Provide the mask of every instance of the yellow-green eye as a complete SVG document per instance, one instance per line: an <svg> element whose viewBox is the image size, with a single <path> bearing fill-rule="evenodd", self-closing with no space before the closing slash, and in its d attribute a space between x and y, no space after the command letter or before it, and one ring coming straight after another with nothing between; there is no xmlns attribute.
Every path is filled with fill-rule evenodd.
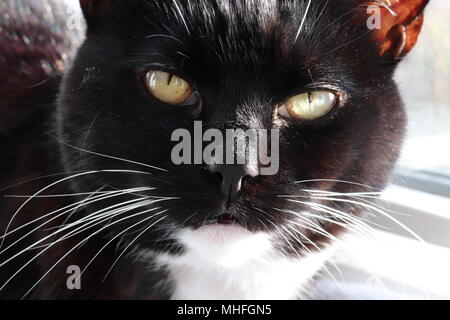
<svg viewBox="0 0 450 320"><path fill-rule="evenodd" d="M179 77L173 74L167 72L156 70L151 70L146 73L145 80L147 86L151 94L156 98L166 103L173 105L178 105L186 103L189 98L193 95L193 90L190 83Z"/></svg>
<svg viewBox="0 0 450 320"><path fill-rule="evenodd" d="M278 114L286 118L293 118L303 120L313 120L321 117L325 115L335 106L337 98L335 94L329 91L311 91L313 92L303 93L292 97L279 107Z"/></svg>

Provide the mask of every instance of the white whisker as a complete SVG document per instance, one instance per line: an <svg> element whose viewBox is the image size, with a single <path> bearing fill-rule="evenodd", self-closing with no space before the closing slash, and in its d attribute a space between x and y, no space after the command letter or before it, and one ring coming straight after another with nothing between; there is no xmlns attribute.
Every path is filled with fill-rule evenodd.
<svg viewBox="0 0 450 320"><path fill-rule="evenodd" d="M0 189L0 192L2 192L6 190L14 188L14 187L22 185L27 183L36 181L41 180L47 178L58 176L71 174L75 173L79 173L82 171L72 171L68 172L63 172L45 175L39 177L33 178L14 184Z"/></svg>
<svg viewBox="0 0 450 320"><path fill-rule="evenodd" d="M328 222L329 223L334 224L351 231L363 237L363 238L367 235L358 231L360 230L355 229L353 224L349 224L348 222L360 223L359 224L367 229L373 233L372 229L359 221L355 219L351 219L346 217L337 217L345 220L341 222L331 219L330 219L321 215L314 214L304 211L300 214L311 217ZM302 203L309 206L315 210L332 214L334 218L338 214L334 212L330 208L324 207L314 207L315 203ZM299 213L289 210L286 211L290 213L296 215L300 215Z"/></svg>
<svg viewBox="0 0 450 320"><path fill-rule="evenodd" d="M60 262L83 243L94 236L95 235L99 233L105 229L112 226L113 225L124 220L131 218L131 216L129 216L118 220L113 223L107 225L96 231L90 235L85 239L84 239L78 243L73 247L56 262L53 266L49 268L43 276L28 290L22 298L23 299L48 275ZM0 287L0 291L3 287L3 285L1 289ZM9 279L8 282L10 281Z"/></svg>
<svg viewBox="0 0 450 320"><path fill-rule="evenodd" d="M120 208L102 215L98 215L97 213L101 211L105 211L105 209L100 210L88 216L96 215L97 214L94 218L88 219L87 218L78 220L77 221L66 226L40 239L31 245L15 254L4 261L0 262L0 268L22 254L48 239L60 233L77 225L85 223L80 227L79 227L65 235L66 238L69 235L73 236L73 233L83 228L88 224L100 220L102 222L108 219L113 214L117 212L122 213L130 210L135 209L140 206L149 205L153 203L148 200L142 202L139 204L134 204L123 207ZM117 204L110 207L116 207L124 204ZM57 240L48 247L50 247L58 242Z"/></svg>
<svg viewBox="0 0 450 320"><path fill-rule="evenodd" d="M112 238L100 249L98 251L93 257L87 264L81 272L79 277L81 277L96 258L106 247L119 237L125 235L125 233L138 225L143 223L151 219L167 210L163 210L146 218L134 224L122 231ZM139 213L136 215L139 215L154 211L159 209L161 208L153 208Z"/></svg>
<svg viewBox="0 0 450 320"><path fill-rule="evenodd" d="M53 217L47 220L43 223L38 226L15 241L6 248L0 251L0 255L1 254L19 242L23 239L31 235L42 227L71 211L74 205L73 204L57 210L56 210L22 225L19 227L10 231L2 237L8 236L29 225L34 223L62 210L65 210ZM103 201L110 198L118 196L124 195L130 192L136 192L136 190L144 191L152 188L143 187L145 188L139 188L131 189L123 191L114 191L107 195L96 196L99 198L92 197L90 201L82 200L74 204L76 205L85 205L94 203L99 201ZM133 199L131 202L143 200L141 199ZM70 209L65 211L66 207L70 207ZM118 205L116 203L113 207ZM110 209L111 207L105 208Z"/></svg>
<svg viewBox="0 0 450 320"><path fill-rule="evenodd" d="M120 172L121 173L142 173L137 171L129 170L94 170L86 172L80 173L66 177L50 184L43 188L38 191L25 201L15 212L12 216L5 229L4 234L0 243L0 249L2 248L5 240L5 236L8 232L11 225L13 221L17 215L34 197L54 186L67 180L75 178L92 174L101 173L112 173L112 172L116 173Z"/></svg>
<svg viewBox="0 0 450 320"><path fill-rule="evenodd" d="M164 219L168 216L164 216L159 219L151 224L147 227L134 238L124 249L115 260L105 275L102 280L102 284L103 283L110 273L119 260L123 255L137 240L139 238L151 228ZM164 210L160 212L159 211L158 215L167 211L168 210Z"/></svg>
<svg viewBox="0 0 450 320"><path fill-rule="evenodd" d="M303 17L300 25L294 40L294 44L296 42L302 30L308 14L312 0L309 0Z"/></svg>
<svg viewBox="0 0 450 320"><path fill-rule="evenodd" d="M184 220L182 224L181 223L181 228L183 225L184 227L187 222L188 221L195 216L198 215L198 212L194 212L194 213Z"/></svg>
<svg viewBox="0 0 450 320"><path fill-rule="evenodd" d="M322 252L322 250L312 241L305 235L299 231L289 226L291 230L295 231L298 234L302 237L313 246L320 252ZM324 265L323 267L324 269L340 289L345 295L345 292L339 283L335 278L328 268ZM291 233L287 228L283 226L284 229L300 243L308 252L308 253L312 255L313 254L311 250L305 245L303 243L299 238ZM340 270L334 262L330 261L330 262L336 270L340 273L341 277L342 280L343 276Z"/></svg>
<svg viewBox="0 0 450 320"><path fill-rule="evenodd" d="M374 190L381 192L383 191L383 190L376 188L372 186L354 182L350 181L335 179L309 179L307 180L302 180L294 182L296 184L300 184L312 182L328 182L343 183L352 185L359 186Z"/></svg>
<svg viewBox="0 0 450 320"><path fill-rule="evenodd" d="M70 212L59 227L57 228L60 228L67 223L78 210L83 207L87 205L85 204L96 195L95 194L103 190L106 186L102 186L102 187L96 190L94 194L91 194L86 197L82 203L81 203Z"/></svg>
<svg viewBox="0 0 450 320"><path fill-rule="evenodd" d="M55 137L50 135L52 137L60 143L61 143L76 150L91 154L98 156L115 160L122 161L128 163L134 164L161 171L166 172L168 172L168 170L158 167L143 163L118 157L100 153L77 147L61 140Z"/></svg>
<svg viewBox="0 0 450 320"><path fill-rule="evenodd" d="M425 241L413 231L408 227L397 219L394 218L390 215L376 207L372 205L365 203L357 201L345 199L333 198L326 198L329 200L346 203L355 204L366 208L371 209L387 218L399 226L407 232L417 240L423 243L425 243Z"/></svg>
<svg viewBox="0 0 450 320"><path fill-rule="evenodd" d="M189 35L191 35L189 28L186 21L178 4L177 0L173 0L173 2L176 8L179 15L182 20L188 34Z"/></svg>

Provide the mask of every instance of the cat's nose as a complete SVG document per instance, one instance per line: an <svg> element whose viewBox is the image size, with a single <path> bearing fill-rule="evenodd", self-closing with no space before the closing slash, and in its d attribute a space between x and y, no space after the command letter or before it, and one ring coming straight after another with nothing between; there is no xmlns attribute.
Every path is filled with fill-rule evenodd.
<svg viewBox="0 0 450 320"><path fill-rule="evenodd" d="M258 175L258 170L257 166L249 165L241 165L235 164L231 165L223 164L221 165L216 165L209 168L210 171L219 175L220 175L221 181L220 187L221 191L228 199L233 200L239 193L243 187L245 181Z"/></svg>

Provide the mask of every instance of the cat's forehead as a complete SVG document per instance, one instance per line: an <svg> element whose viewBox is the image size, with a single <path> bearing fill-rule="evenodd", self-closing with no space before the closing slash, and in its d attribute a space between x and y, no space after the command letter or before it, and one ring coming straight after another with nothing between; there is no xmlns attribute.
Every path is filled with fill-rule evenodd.
<svg viewBox="0 0 450 320"><path fill-rule="evenodd" d="M263 30L267 30L276 21L279 14L279 0L245 1L237 1L226 0L224 1L219 1L217 6L218 10L228 21L232 25L233 21L235 22L239 20L249 22L257 22L259 27Z"/></svg>
<svg viewBox="0 0 450 320"><path fill-rule="evenodd" d="M207 53L211 53L223 60L242 61L241 57L256 58L264 52L276 51L276 56L284 59L289 56L301 46L308 40L306 46L315 47L312 42L321 42L319 36L324 30L341 11L329 12L334 6L329 6L329 0L223 0L219 1L203 0L195 1L146 1L145 21L163 21L157 25L153 23L144 24L150 38L160 35L173 37L180 43L195 50ZM342 10L348 10L349 0L342 0ZM321 36L330 36L329 32Z"/></svg>
<svg viewBox="0 0 450 320"><path fill-rule="evenodd" d="M201 0L197 1L187 2L187 6L175 1L167 1L163 7L165 14L171 12L169 16L175 29L177 24L183 26L188 33L205 33L212 37L225 34L230 37L238 37L245 33L249 39L272 32L275 27L280 27L282 21L285 29L299 29L300 25L296 22L305 23L308 19L312 19L313 12L315 7L320 6L322 0L304 1L260 0L226 0L216 1ZM300 18L301 14L311 12L309 16L305 14Z"/></svg>
<svg viewBox="0 0 450 320"><path fill-rule="evenodd" d="M118 43L125 49L121 53L126 63L137 68L144 68L157 63L194 79L214 77L218 81L245 81L256 73L262 82L273 82L274 75L281 74L285 77L294 74L310 77L311 72L317 78L325 75L331 69L336 75L348 59L335 55L324 58L337 47L351 49L345 42L353 43L355 38L359 39L352 30L339 30L347 25L359 0L340 0L340 6L332 5L332 0L194 0L190 1L172 0L155 0L121 1L106 16L99 28L99 33L109 35L100 37L94 31L87 35L100 47L109 51L112 46L116 47ZM348 57L354 54L347 52Z"/></svg>

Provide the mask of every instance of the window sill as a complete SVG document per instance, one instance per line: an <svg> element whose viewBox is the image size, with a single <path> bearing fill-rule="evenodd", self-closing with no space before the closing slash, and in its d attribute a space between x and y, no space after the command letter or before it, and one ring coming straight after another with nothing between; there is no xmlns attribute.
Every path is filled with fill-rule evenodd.
<svg viewBox="0 0 450 320"><path fill-rule="evenodd" d="M340 270L340 274L331 264L328 268L333 274L336 280L342 284L344 289L357 287L362 297L367 292L375 290L378 294L376 298L394 299L398 298L403 299L450 299L450 231L450 198L393 185L387 188L380 199L380 205L398 213L391 213L393 217L413 231L422 238L425 242L418 241L391 220L376 215L369 219L374 222L381 225L372 238L363 238L357 235L348 234L343 238L343 242L338 246L335 262ZM326 277L326 282L335 282L331 278Z"/></svg>

